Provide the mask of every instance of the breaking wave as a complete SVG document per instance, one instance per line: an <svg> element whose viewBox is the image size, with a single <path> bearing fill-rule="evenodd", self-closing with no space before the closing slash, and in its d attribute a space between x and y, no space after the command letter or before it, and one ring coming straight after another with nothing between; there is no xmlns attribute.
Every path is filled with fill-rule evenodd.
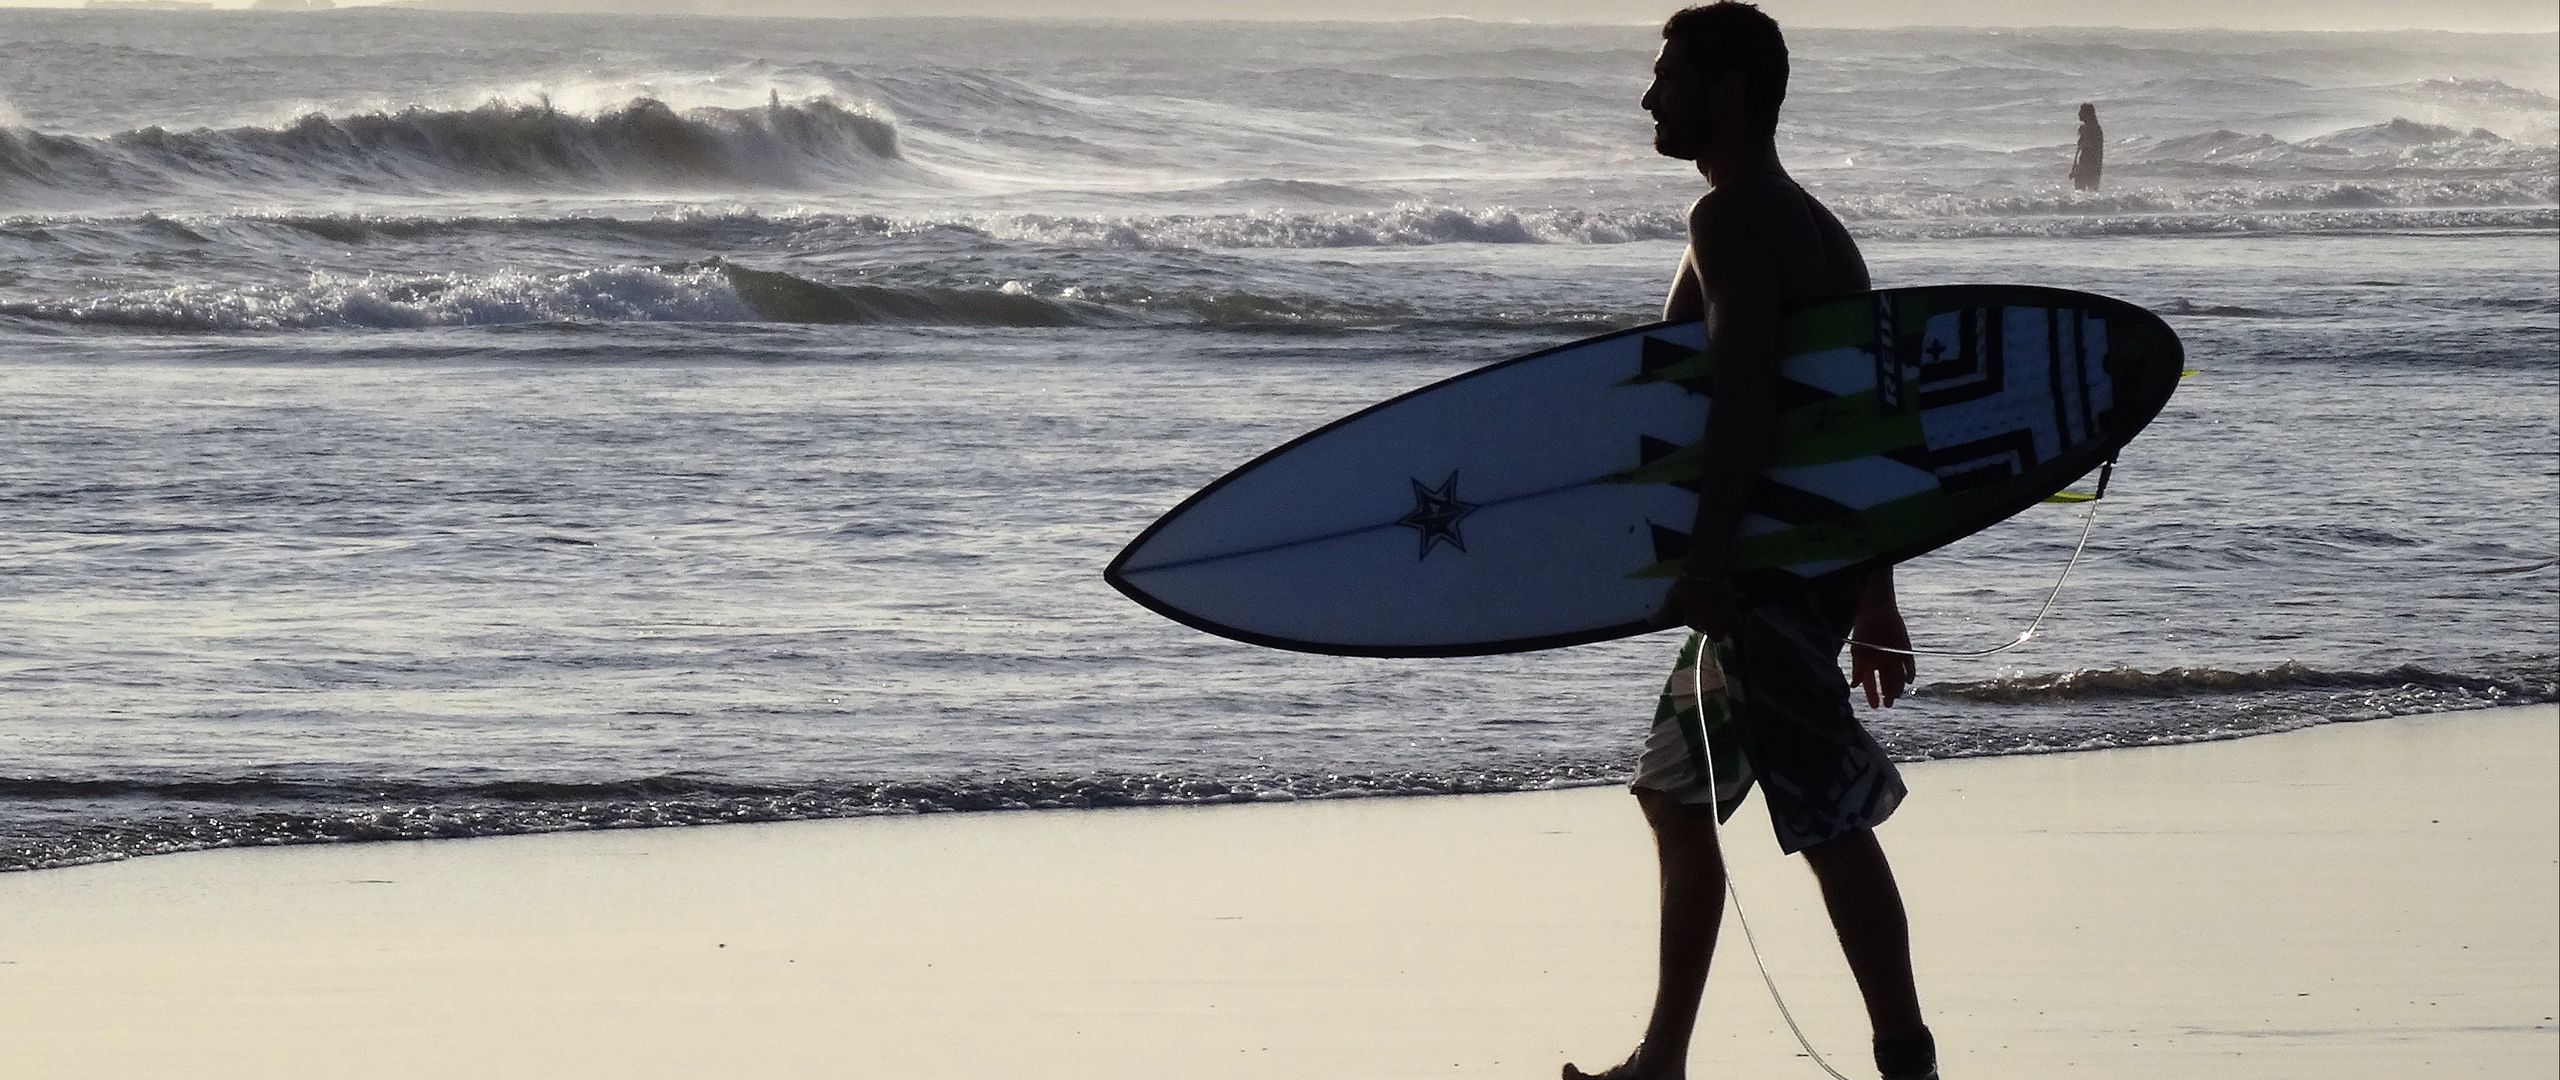
<svg viewBox="0 0 2560 1080"><path fill-rule="evenodd" d="M618 190L659 188L789 190L871 174L901 157L897 127L887 119L824 97L785 103L778 98L764 107L680 109L647 97L586 114L559 110L546 103L495 102L468 109L415 108L339 115L311 114L282 125L172 131L154 126L98 137L0 127L0 193L86 199L230 192L267 200L291 191L427 194L531 188Z"/></svg>
<svg viewBox="0 0 2560 1080"><path fill-rule="evenodd" d="M2326 179L2283 183L2171 188L2131 183L2103 192L2027 192L1992 194L1853 195L1828 201L1849 221L1928 222L1956 228L1978 218L2069 217L2086 229L2105 229L2107 221L2137 217L2165 222L2230 222L2254 226L2253 231L2327 231L2374 222L2400 222L2423 228L2428 222L2456 220L2445 211L2476 211L2473 216L2520 220L2549 220L2548 210L2560 200L2560 173L2544 176L2373 182Z"/></svg>
<svg viewBox="0 0 2560 1080"><path fill-rule="evenodd" d="M658 216L527 216L288 213L209 216L29 216L0 219L0 251L35 258L129 259L138 255L229 248L255 256L340 262L350 248L450 240L537 241L658 252L671 261L749 250L828 254L861 251L884 257L934 260L1039 247L1139 251L1390 248L1456 244L1601 245L1682 240L1686 225L1675 211L1414 205L1381 211L1249 212L1214 214L898 216L866 213L710 209ZM2549 205L2362 206L2410 193L2325 190L2321 192L2165 195L2137 192L2081 197L1841 199L1834 205L1862 239L2228 235L2294 235L2431 231L2560 229L2560 207ZM2485 201L2528 193L2500 190L2467 193ZM2444 189L2431 196L2459 204L2467 192Z"/></svg>
<svg viewBox="0 0 2560 1080"><path fill-rule="evenodd" d="M1672 211L1599 211L1570 208L1516 209L1405 204L1386 210L1349 212L1277 212L1113 217L1024 215L988 219L973 225L994 235L1049 244L1130 248L1339 248L1417 246L1457 243L1516 244L1608 244L1684 238L1685 220Z"/></svg>
<svg viewBox="0 0 2560 1080"><path fill-rule="evenodd" d="M1026 286L1012 282L994 289L935 286L895 286L823 283L790 274L725 265L718 268L749 311L759 318L775 322L898 325L1021 327L1100 325L1125 321L1108 307L1063 294L1053 298L1038 297Z"/></svg>
<svg viewBox="0 0 2560 1080"><path fill-rule="evenodd" d="M2247 134L2227 129L2128 145L2115 156L2145 164L2156 172L2175 172L2177 166L2208 166L2217 173L2276 168L2315 172L2378 172L2400 170L2528 169L2548 165L2550 146L2515 141L2485 129L2464 130L2395 117L2387 122L2345 129L2298 141L2289 141L2266 134Z"/></svg>
<svg viewBox="0 0 2560 1080"><path fill-rule="evenodd" d="M0 303L0 315L44 322L116 329L183 332L296 330L338 328L403 329L533 323L668 321L746 321L755 317L717 269L626 266L564 273L384 275L315 274L292 286L191 284L118 293L100 297Z"/></svg>
<svg viewBox="0 0 2560 1080"><path fill-rule="evenodd" d="M2410 664L2374 671L2332 671L2289 662L2267 668L2237 671L2205 667L2180 667L2151 672L2125 668L2092 670L1981 681L1935 683L1923 688L1928 695L1982 703L2021 705L2112 699L2166 699L2204 695L2241 695L2299 691L2395 695L2439 709L2560 702L2560 671L2514 672L2501 676L2480 676L2436 671Z"/></svg>
<svg viewBox="0 0 2560 1080"><path fill-rule="evenodd" d="M837 283L712 260L676 266L623 266L555 273L352 275L317 273L294 285L182 285L78 299L0 302L0 315L37 322L139 331L230 332L636 322L747 322L986 328L1195 326L1237 330L1314 331L1397 329L1496 330L1588 334L1635 324L1625 313L1570 310L1455 315L1388 298L1352 300L1312 295L1276 295L1236 289L1159 290L1142 287L1038 286L1014 280L991 285Z"/></svg>

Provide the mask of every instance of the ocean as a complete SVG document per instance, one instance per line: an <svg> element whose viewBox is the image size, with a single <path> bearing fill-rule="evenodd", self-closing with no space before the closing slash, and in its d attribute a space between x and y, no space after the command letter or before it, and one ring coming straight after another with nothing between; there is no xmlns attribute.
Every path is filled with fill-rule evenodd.
<svg viewBox="0 0 2560 1080"><path fill-rule="evenodd" d="M1164 622L1104 586L1100 567L1154 516L1238 462L1346 411L1480 364L1654 318L1701 179L1651 151L1641 96L1657 39L1651 26L779 20L512 16L358 9L319 13L0 11L0 869L34 869L212 847L892 814L1503 791L1622 781L1649 720L1677 635L1459 661L1348 660L1257 650ZM2033 641L1983 662L1923 658L1918 692L1866 721L1905 760L2148 746L2560 697L2560 41L2549 35L1920 30L1800 30L1781 153L1861 240L1880 286L1999 280L2097 290L2164 313L2199 371L2118 467L2081 564ZM2082 533L2079 508L2045 507L1903 568L1903 605L1922 647L1978 650L2023 631ZM2080 102L2095 102L2110 142L2105 190L2075 194L2065 179Z"/></svg>

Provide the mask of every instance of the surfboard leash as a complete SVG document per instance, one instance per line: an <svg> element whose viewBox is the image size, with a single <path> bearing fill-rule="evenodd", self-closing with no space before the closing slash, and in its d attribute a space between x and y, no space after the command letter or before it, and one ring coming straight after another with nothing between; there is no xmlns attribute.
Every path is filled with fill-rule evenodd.
<svg viewBox="0 0 2560 1080"><path fill-rule="evenodd" d="M1709 807L1710 833L1715 839L1719 861L1725 873L1728 899L1751 956L1778 1011L1808 1058L1834 1080L1851 1080L1831 1065L1814 1046L1792 1013L1766 964L1744 911L1730 863L1725 859L1721 830L1721 815L1717 807ZM1705 701L1704 665L1712 662L1722 666L1712 640L1702 644L1698 663L1692 666L1694 699L1702 709ZM1708 786L1713 790L1716 784L1710 757Z"/></svg>
<svg viewBox="0 0 2560 1080"><path fill-rule="evenodd" d="M2053 609L2071 574L2082 557L2093 531L2095 519L2111 476L2114 460L2110 458L2102 464L2094 491L2086 500L2089 504L2080 535L2060 575L2027 628L2007 643L1991 648L1973 651L1902 648L1872 644L1849 639L1843 643L1895 655L1961 659L1981 659L2002 653L2023 645L2033 638Z"/></svg>
<svg viewBox="0 0 2560 1080"><path fill-rule="evenodd" d="M1852 641L1848 643L1899 655L1968 659L1986 657L2008 651L2032 639L2054 607L2073 570L2082 557L2093 531L2098 505L2103 498L2115 463L2112 457L2102 464L2097 483L2090 497L2081 533L2058 579L2027 628L2012 641L1990 649L1971 651L1901 649ZM1849 1080L1816 1049L1787 1004L1766 963L1747 918L1729 861L1724 860L1720 814L1711 811L1708 816L1726 878L1727 896L1751 957L1780 1015L1808 1059L1834 1080ZM1705 701L1703 662L1718 662L1712 642L1701 650L1701 664L1692 667L1693 693L1699 702ZM1715 784L1710 772L1710 787Z"/></svg>

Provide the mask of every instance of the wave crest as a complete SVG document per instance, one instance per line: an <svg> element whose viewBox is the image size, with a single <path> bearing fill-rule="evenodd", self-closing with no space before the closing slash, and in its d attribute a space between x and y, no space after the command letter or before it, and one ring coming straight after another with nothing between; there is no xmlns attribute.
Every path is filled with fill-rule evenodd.
<svg viewBox="0 0 2560 1080"><path fill-rule="evenodd" d="M723 263L719 268L746 306L761 318L776 322L959 326L1030 327L1091 325L1116 321L1105 308L1067 298L1049 299L1033 295L1027 288L1013 283L995 290L928 286L891 287L860 284L839 285L819 282L780 272L757 270Z"/></svg>
<svg viewBox="0 0 2560 1080"><path fill-rule="evenodd" d="M641 98L591 113L567 112L542 103L493 102L469 109L418 108L342 115L310 114L283 125L173 131L153 126L101 137L52 134L20 128L0 129L0 190L49 192L64 196L147 196L223 190L269 197L278 190L307 189L424 194L515 188L631 189L673 186L788 190L870 173L901 156L897 128L890 120L822 96L786 104L777 97L765 107L677 109L655 98Z"/></svg>
<svg viewBox="0 0 2560 1080"><path fill-rule="evenodd" d="M0 302L0 317L43 323L149 331L226 332L643 322L748 322L988 328L1199 326L1248 331L1331 331L1381 329L1499 330L1585 335L1633 324L1623 313L1561 310L1492 314L1436 313L1390 299L1343 300L1311 295L1278 295L1239 290L1157 291L1137 286L1036 285L1014 280L991 285L835 283L715 260L674 266L619 266L555 273L512 271L486 275L342 275L318 273L295 285L185 285L74 299Z"/></svg>
<svg viewBox="0 0 2560 1080"><path fill-rule="evenodd" d="M2158 139L2136 139L2109 153L2111 170L2120 161L2139 169L2147 176L2249 177L2271 182L2310 176L2353 176L2396 183L2421 183L2438 177L2501 174L2513 178L2550 175L2550 145L2542 140L2515 140L2482 127L2462 128L2395 117L2387 120L2295 140L2225 129Z"/></svg>
<svg viewBox="0 0 2560 1080"><path fill-rule="evenodd" d="M2104 699L2162 699L2201 695L2227 695L2293 691L2405 691L2432 696L2463 699L2474 705L2560 702L2560 678L2522 674L2497 677L2440 672L2411 664L2373 671L2332 671L2288 661L2268 668L2238 671L2206 667L2175 667L2153 672L2127 668L2102 669L1967 682L1936 683L1923 688L1928 695L1992 704L2033 704Z"/></svg>
<svg viewBox="0 0 2560 1080"><path fill-rule="evenodd" d="M663 321L743 321L754 317L715 269L623 266L563 273L508 272L491 275L313 275L298 287L194 285L132 291L94 298L0 302L0 315L42 322L159 331L269 331L352 327L382 329L546 323Z"/></svg>

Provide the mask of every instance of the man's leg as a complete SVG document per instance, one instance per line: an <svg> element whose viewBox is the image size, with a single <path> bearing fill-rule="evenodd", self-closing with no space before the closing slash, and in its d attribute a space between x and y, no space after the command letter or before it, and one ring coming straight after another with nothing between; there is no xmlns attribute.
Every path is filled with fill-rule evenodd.
<svg viewBox="0 0 2560 1080"><path fill-rule="evenodd" d="M1721 920L1726 882L1711 804L1686 804L1658 791L1638 788L1635 792L1655 838L1660 876L1659 966L1656 998L1643 1040L1626 1062L1597 1076L1603 1080L1679 1080L1684 1077L1691 1040ZM1562 1073L1569 1080L1589 1076L1568 1063Z"/></svg>
<svg viewBox="0 0 2560 1080"><path fill-rule="evenodd" d="M1912 968L1907 915L1886 856L1872 829L1861 829L1803 851L1819 882L1824 901L1847 960L1860 989L1877 1040L1879 1064L1890 1080L1933 1075L1934 1053L1921 1015Z"/></svg>

